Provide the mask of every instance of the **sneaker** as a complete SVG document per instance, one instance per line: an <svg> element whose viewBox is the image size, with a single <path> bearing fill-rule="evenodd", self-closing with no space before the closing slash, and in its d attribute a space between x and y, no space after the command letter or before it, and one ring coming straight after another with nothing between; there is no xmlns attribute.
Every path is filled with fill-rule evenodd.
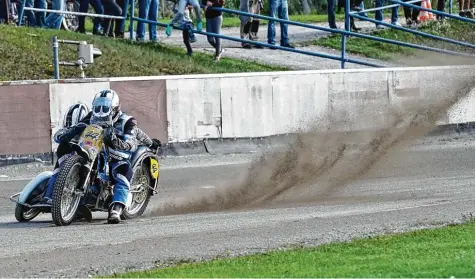
<svg viewBox="0 0 476 279"><path fill-rule="evenodd" d="M219 54L215 56L214 60L217 62L220 60L222 53L223 55L224 49L222 48Z"/></svg>
<svg viewBox="0 0 476 279"><path fill-rule="evenodd" d="M412 26L413 22L411 19L406 19L406 24L408 27Z"/></svg>
<svg viewBox="0 0 476 279"><path fill-rule="evenodd" d="M393 22L391 24L399 27L403 27L402 26L399 22Z"/></svg>
<svg viewBox="0 0 476 279"><path fill-rule="evenodd" d="M474 19L474 17L473 13L469 10L468 9L465 13L465 15L467 18Z"/></svg>

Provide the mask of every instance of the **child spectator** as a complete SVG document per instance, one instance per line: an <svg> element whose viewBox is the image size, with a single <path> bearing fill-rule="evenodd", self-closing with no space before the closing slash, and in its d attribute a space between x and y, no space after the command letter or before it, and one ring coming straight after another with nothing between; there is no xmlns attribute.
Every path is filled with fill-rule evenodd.
<svg viewBox="0 0 476 279"><path fill-rule="evenodd" d="M179 13L177 7L176 3L173 8L174 13L176 14L173 20L169 24L166 30L166 35L170 37L172 30L172 26L178 22L178 27L182 29L183 41L186 47L187 51L187 55L192 56L193 52L191 45L191 43L197 42L195 36L193 33L193 29L194 25L192 19L191 21L189 9L194 7L190 5L184 8L183 12ZM182 17L176 17L181 13Z"/></svg>
<svg viewBox="0 0 476 279"><path fill-rule="evenodd" d="M202 30L201 9L199 4L197 0L179 0L178 2L178 6L176 9L175 6L177 3L174 6L175 17L171 20L166 29L166 35L169 36L172 32L172 26L176 24L179 20L183 22L184 17L184 13L187 5L191 5L193 8L195 12L195 16L197 21L197 31L201 32Z"/></svg>
<svg viewBox="0 0 476 279"><path fill-rule="evenodd" d="M207 8L212 7L223 7L224 3L224 0L202 0L202 4L205 5L206 28L206 32L210 33L221 34L222 18L222 12ZM221 39L217 37L207 36L207 39L210 45L215 48L215 61L219 62L223 50L221 46Z"/></svg>

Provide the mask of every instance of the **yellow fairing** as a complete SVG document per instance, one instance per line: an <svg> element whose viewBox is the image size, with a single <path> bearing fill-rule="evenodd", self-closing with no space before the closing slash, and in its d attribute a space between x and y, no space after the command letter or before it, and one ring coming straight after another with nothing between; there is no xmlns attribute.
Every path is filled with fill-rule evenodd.
<svg viewBox="0 0 476 279"><path fill-rule="evenodd" d="M159 169L160 167L158 161L154 158L150 158L151 161L150 166L150 171L153 178L156 179L159 177Z"/></svg>

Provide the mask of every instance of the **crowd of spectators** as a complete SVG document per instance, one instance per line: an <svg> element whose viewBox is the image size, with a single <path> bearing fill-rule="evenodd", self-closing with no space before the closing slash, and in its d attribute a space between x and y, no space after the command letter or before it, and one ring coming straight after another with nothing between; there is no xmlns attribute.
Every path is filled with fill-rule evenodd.
<svg viewBox="0 0 476 279"><path fill-rule="evenodd" d="M220 34L223 20L222 12L211 9L209 7L223 7L225 4L224 0L188 0L166 0L174 2L174 11L175 15L169 24L165 32L168 37L172 33L172 25L183 29L182 35L188 55L192 55L193 51L191 45L196 39L193 33L194 25L191 19L189 10L194 10L198 31L202 31L202 4L206 20L206 32ZM240 0L239 10L251 14L251 16L240 15L240 38L254 41L258 40L258 31L260 27L260 19L252 15L259 15L263 9L263 0ZM79 11L84 13L89 10L89 4L93 7L95 13L116 16L125 16L126 8L131 0L79 0ZM93 22L93 34L119 38L124 37L125 20L120 19L110 19L94 17ZM59 29L63 18L63 14L49 13L47 17L45 11L31 11L25 10L26 25L39 27ZM159 0L138 0L139 12L138 17L152 21L158 21ZM0 0L0 23L6 20L7 8L11 8L10 1L15 1L20 6L25 1L25 7L31 7L44 9L48 7L47 0ZM288 10L288 0L268 0L268 16L285 20L289 19ZM335 17L335 5L339 10L345 6L346 0L327 0L328 23L330 28L337 29ZM417 26L420 22L419 18L420 10L407 7L403 7L405 17L407 25L411 27ZM275 21L268 21L267 32L267 43L271 45L270 49L276 49L276 34ZM288 25L280 22L280 47L294 48L290 42L288 34ZM210 45L215 48L215 60L219 60L223 51L220 38L209 36L207 38ZM470 8L470 0L459 0L460 11L459 16L473 18ZM137 21L136 41L145 41L145 23ZM50 9L57 10L65 10L66 0L52 0ZM149 40L153 42L157 41L157 25L148 24ZM397 26L401 26L398 20L398 13L399 5L391 9L391 18L390 23ZM360 11L365 8L362 0L351 0L351 11ZM78 32L85 33L85 16L78 16ZM446 0L438 0L437 10L445 12ZM383 22L383 11L378 9L375 13L375 20ZM262 47L244 42L240 46L249 49ZM375 0L375 8L383 7L383 0ZM359 30L351 16L351 28L355 31ZM384 28L381 24L376 23L376 28ZM362 16L368 17L367 13L361 13ZM438 21L444 18L437 16ZM413 5L420 5L419 1Z"/></svg>

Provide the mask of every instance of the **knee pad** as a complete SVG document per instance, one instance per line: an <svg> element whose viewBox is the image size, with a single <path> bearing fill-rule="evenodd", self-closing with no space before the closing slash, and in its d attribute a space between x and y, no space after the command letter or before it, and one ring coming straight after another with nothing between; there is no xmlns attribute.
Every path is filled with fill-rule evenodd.
<svg viewBox="0 0 476 279"><path fill-rule="evenodd" d="M259 28L259 20L253 20L251 24L251 32L253 33L257 33Z"/></svg>

